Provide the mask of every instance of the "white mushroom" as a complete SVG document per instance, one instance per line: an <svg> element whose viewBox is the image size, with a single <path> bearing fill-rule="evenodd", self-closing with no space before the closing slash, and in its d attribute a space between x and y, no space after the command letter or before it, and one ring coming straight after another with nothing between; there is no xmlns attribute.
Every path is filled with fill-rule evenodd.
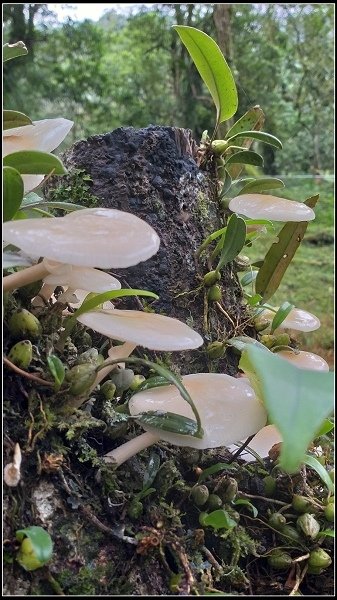
<svg viewBox="0 0 337 600"><path fill-rule="evenodd" d="M88 327L112 339L126 342L122 345L114 348L114 358L127 358L138 344L151 350L166 351L179 351L196 348L204 344L201 336L183 322L163 315L132 310L125 310L113 309L111 310L93 310L79 316L77 320ZM111 355L105 362L106 366L98 372L97 377L90 391L92 391L116 365L110 365Z"/></svg>
<svg viewBox="0 0 337 600"><path fill-rule="evenodd" d="M104 269L129 267L146 260L158 251L160 240L153 228L144 221L132 214L113 209L95 208L81 210L66 216L49 219L30 219L9 221L3 224L3 234L5 241L19 247L30 256L37 257L41 256L51 260L82 267L96 267ZM45 264L41 263L29 268L7 276L4 280L4 290L9 291L45 277L50 273Z"/></svg>
<svg viewBox="0 0 337 600"><path fill-rule="evenodd" d="M15 128L8 129L3 132L3 156L19 151L26 150L37 150L47 152L51 152L57 148L66 137L73 125L72 121L62 118L46 119L37 121L33 121L33 124ZM44 175L23 175L22 178L24 182L24 192L26 193L35 188L42 182Z"/></svg>
<svg viewBox="0 0 337 600"><path fill-rule="evenodd" d="M22 461L20 445L16 443L14 448L13 461L4 466L4 481L8 486L13 487L17 486L21 478L21 459Z"/></svg>
<svg viewBox="0 0 337 600"><path fill-rule="evenodd" d="M285 350L280 351L276 355L290 362L299 368L310 370L329 371L329 365L323 358L316 354L310 352L304 351L300 351L297 353L291 351Z"/></svg>
<svg viewBox="0 0 337 600"><path fill-rule="evenodd" d="M203 449L229 445L238 440L249 436L260 430L266 423L267 415L262 403L257 399L251 387L246 382L224 374L203 373L184 376L182 382L192 399L199 413L204 434L202 439L187 435L172 433L140 423L146 432L105 455L105 461L113 463L118 466L143 449L161 440L177 445ZM129 403L130 413L136 415L152 411L170 412L190 418L194 417L191 407L182 398L177 388L171 385L161 387L139 392L132 397Z"/></svg>
<svg viewBox="0 0 337 600"><path fill-rule="evenodd" d="M302 203L268 195L260 194L242 194L231 199L229 203L229 209L234 212L254 219L268 219L273 221L286 222L293 222L310 221L315 218L315 213L311 208Z"/></svg>
<svg viewBox="0 0 337 600"><path fill-rule="evenodd" d="M254 437L249 443L248 448L252 450L262 458L266 458L271 448L276 444L282 442L282 438L280 434L275 425L271 424L262 428L258 432ZM253 454L252 454L246 449L240 454L240 458L248 462L252 462L256 460ZM240 446L244 442L240 442L239 444L231 446L229 449L233 451L237 450L237 445ZM241 439L245 439L243 435Z"/></svg>
<svg viewBox="0 0 337 600"><path fill-rule="evenodd" d="M306 332L314 331L320 327L320 321L316 316L304 310L296 308L293 308L279 326L274 332L275 333L281 330L288 329ZM270 325L276 313L266 308L263 312L259 313L255 319L255 325L257 325L259 329L265 324L266 328Z"/></svg>

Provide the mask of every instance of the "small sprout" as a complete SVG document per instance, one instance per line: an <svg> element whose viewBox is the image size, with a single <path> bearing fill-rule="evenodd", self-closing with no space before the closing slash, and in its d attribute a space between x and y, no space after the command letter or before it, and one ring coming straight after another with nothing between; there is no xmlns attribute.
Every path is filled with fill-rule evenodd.
<svg viewBox="0 0 337 600"><path fill-rule="evenodd" d="M51 559L53 548L53 544L49 533L39 526L30 526L28 528L16 531L16 537L21 543L17 556L17 560L22 567L27 571L32 571L42 567Z"/></svg>
<svg viewBox="0 0 337 600"><path fill-rule="evenodd" d="M30 340L23 340L16 343L11 349L8 355L8 359L14 364L23 369L27 369L32 361L33 353L33 348Z"/></svg>
<svg viewBox="0 0 337 600"><path fill-rule="evenodd" d="M102 355L98 354L98 350L95 348L90 348L78 356L75 363L76 365L92 363L96 366L101 365L104 359Z"/></svg>
<svg viewBox="0 0 337 600"><path fill-rule="evenodd" d="M106 400L111 400L114 398L116 390L116 386L112 381L108 380L101 385L100 390L100 391Z"/></svg>
<svg viewBox="0 0 337 600"><path fill-rule="evenodd" d="M34 340L39 337L42 331L41 325L38 319L32 313L25 309L19 309L13 313L9 320L8 327L11 334L16 337L26 337Z"/></svg>
<svg viewBox="0 0 337 600"><path fill-rule="evenodd" d="M4 468L4 482L10 487L16 487L21 479L21 473L20 469L21 465L21 451L20 447L18 443L16 443L14 448L13 461L7 464Z"/></svg>
<svg viewBox="0 0 337 600"><path fill-rule="evenodd" d="M278 549L274 549L269 555L267 559L270 566L275 569L280 570L284 570L289 569L292 563L292 559L289 554Z"/></svg>
<svg viewBox="0 0 337 600"><path fill-rule="evenodd" d="M299 516L296 522L296 525L299 531L303 533L307 537L314 539L316 538L320 530L320 525L312 514L306 513Z"/></svg>

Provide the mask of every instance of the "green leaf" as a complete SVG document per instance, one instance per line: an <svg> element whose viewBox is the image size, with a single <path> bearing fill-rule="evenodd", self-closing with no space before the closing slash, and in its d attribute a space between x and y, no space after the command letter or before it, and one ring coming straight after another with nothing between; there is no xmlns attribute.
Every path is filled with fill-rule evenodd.
<svg viewBox="0 0 337 600"><path fill-rule="evenodd" d="M245 274L241 279L241 283L242 287L244 287L250 284L255 281L258 271L256 270L252 270L252 271L245 273Z"/></svg>
<svg viewBox="0 0 337 600"><path fill-rule="evenodd" d="M259 154L255 152L248 150L243 150L237 152L231 156L226 160L225 166L227 167L230 165L238 163L241 164L247 164L256 166L261 167L263 166L263 157Z"/></svg>
<svg viewBox="0 0 337 600"><path fill-rule="evenodd" d="M30 539L34 552L36 556L37 560L44 564L49 561L52 555L53 549L53 543L50 534L46 530L39 526L31 526L24 529L18 530L16 532L16 539L21 542L26 537Z"/></svg>
<svg viewBox="0 0 337 600"><path fill-rule="evenodd" d="M230 470L234 469L232 464L222 463L218 463L216 464L203 470L201 474L198 479L198 484L199 484L203 481L209 476L224 470Z"/></svg>
<svg viewBox="0 0 337 600"><path fill-rule="evenodd" d="M273 319L271 326L271 334L273 334L275 330L279 327L294 307L294 305L286 301L279 307Z"/></svg>
<svg viewBox="0 0 337 600"><path fill-rule="evenodd" d="M241 189L238 195L248 193L259 193L268 190L280 188L284 188L284 184L282 180L275 178L261 178L256 180L255 180L248 183Z"/></svg>
<svg viewBox="0 0 337 600"><path fill-rule="evenodd" d="M223 266L232 261L240 252L245 244L246 234L246 225L245 220L233 213L228 222L226 231L223 235L223 245L218 265L216 270L219 271L223 268Z"/></svg>
<svg viewBox="0 0 337 600"><path fill-rule="evenodd" d="M7 61L20 56L29 54L28 53L28 51L24 42L20 41L13 44L6 43L3 47L3 62Z"/></svg>
<svg viewBox="0 0 337 600"><path fill-rule="evenodd" d="M234 347L241 352L246 349L249 345L253 345L258 347L265 351L269 351L266 347L257 340L248 336L236 336L238 337L231 338L226 341L226 344L230 345Z"/></svg>
<svg viewBox="0 0 337 600"><path fill-rule="evenodd" d="M332 412L334 404L334 374L330 372L311 371L298 368L271 352L267 352L256 346L248 346L242 353L239 367L248 375L257 395L265 405L270 422L275 424L281 435L283 440L280 458L280 467L289 473L296 473L305 460L307 448L315 437L317 431L324 421Z"/></svg>
<svg viewBox="0 0 337 600"><path fill-rule="evenodd" d="M188 51L200 75L210 92L216 107L217 113L217 124L229 119L236 113L238 105L238 99L236 85L231 71L219 47L213 39L203 32L192 27L177 25L173 27L177 32Z"/></svg>
<svg viewBox="0 0 337 600"><path fill-rule="evenodd" d="M235 520L231 518L227 511L222 509L218 509L210 513L206 516L203 521L204 525L213 527L214 530L223 529L229 530L234 528L237 524Z"/></svg>
<svg viewBox="0 0 337 600"><path fill-rule="evenodd" d="M223 184L219 198L222 199L226 194L231 187L232 183L232 179L228 171L225 168L225 175L224 184Z"/></svg>
<svg viewBox="0 0 337 600"><path fill-rule="evenodd" d="M55 355L51 355L47 357L47 363L50 371L54 378L55 382L55 391L59 390L64 380L65 374L65 368L61 360Z"/></svg>
<svg viewBox="0 0 337 600"><path fill-rule="evenodd" d="M252 130L258 131L263 127L264 121L264 114L260 106L255 106L249 110L230 128L225 137L227 138L243 131ZM233 180L237 179L243 168L241 164L232 164L228 169L229 172ZM237 145L247 149L252 145L252 138L238 138Z"/></svg>
<svg viewBox="0 0 337 600"><path fill-rule="evenodd" d="M323 422L323 424L322 425L316 433L315 435L315 439L316 439L324 435L325 435L334 429L334 424L331 420L327 419Z"/></svg>
<svg viewBox="0 0 337 600"><path fill-rule="evenodd" d="M322 537L330 537L334 538L335 537L335 533L334 530L330 529L326 530L324 530L320 531L317 535L317 538Z"/></svg>
<svg viewBox="0 0 337 600"><path fill-rule="evenodd" d="M225 138L227 142L231 142L239 138L248 138L260 141L278 148L282 150L282 144L280 140L276 137L272 135L265 132L257 131L242 131L235 134L230 137L227 137Z"/></svg>
<svg viewBox="0 0 337 600"><path fill-rule="evenodd" d="M142 493L149 488L153 482L156 476L160 466L160 458L158 454L153 451L150 456L149 462L144 474L143 481L143 486Z"/></svg>
<svg viewBox="0 0 337 600"><path fill-rule="evenodd" d="M257 509L252 503L245 499L238 499L234 501L234 505L244 505L250 508L253 514L254 518L256 518L258 514L258 510Z"/></svg>
<svg viewBox="0 0 337 600"><path fill-rule="evenodd" d="M159 296L152 292L146 290L132 289L120 289L101 293L100 294L96 294L89 299L83 302L81 306L76 310L70 318L73 319L77 319L81 315L89 311L94 309L98 306L106 301L122 297L131 296L140 296L151 297L155 299L159 299Z"/></svg>
<svg viewBox="0 0 337 600"><path fill-rule="evenodd" d="M3 158L3 165L12 167L18 170L22 174L39 174L39 175L52 173L56 175L62 175L67 172L59 158L58 158L52 154L35 150L30 150L26 151L20 151L9 154Z"/></svg>
<svg viewBox="0 0 337 600"><path fill-rule="evenodd" d="M308 466L315 471L331 493L335 492L334 491L334 485L330 477L328 472L320 462L314 457L306 454L303 463Z"/></svg>
<svg viewBox="0 0 337 600"><path fill-rule="evenodd" d="M286 271L298 248L303 238L309 222L290 222L285 224L278 235L278 241L272 244L265 257L256 279L256 292L262 295L263 299L267 300L272 297L278 288ZM314 208L319 198L319 194L307 199L304 203L311 208Z"/></svg>
<svg viewBox="0 0 337 600"><path fill-rule="evenodd" d="M140 423L166 431L184 435L196 436L197 430L197 422L191 419L171 412L155 411L148 411L137 415L133 415L133 418L137 419Z"/></svg>
<svg viewBox="0 0 337 600"><path fill-rule="evenodd" d="M77 210L82 210L84 207L81 205L74 204L69 202L47 201L40 199L36 201L28 199L25 197L22 204L22 208L27 207L32 208L41 208L45 207L48 208L65 210L67 212L71 212Z"/></svg>
<svg viewBox="0 0 337 600"><path fill-rule="evenodd" d="M151 389L155 387L159 387L163 386L168 385L167 379L164 377L160 376L156 376L147 379L141 383L133 393L138 393L138 392Z"/></svg>
<svg viewBox="0 0 337 600"><path fill-rule="evenodd" d="M17 111L9 110L3 110L3 129L5 130L23 126L30 125L32 124L31 119L23 113Z"/></svg>
<svg viewBox="0 0 337 600"><path fill-rule="evenodd" d="M4 166L3 171L3 221L7 221L11 220L20 208L24 192L24 184L21 175L15 168Z"/></svg>

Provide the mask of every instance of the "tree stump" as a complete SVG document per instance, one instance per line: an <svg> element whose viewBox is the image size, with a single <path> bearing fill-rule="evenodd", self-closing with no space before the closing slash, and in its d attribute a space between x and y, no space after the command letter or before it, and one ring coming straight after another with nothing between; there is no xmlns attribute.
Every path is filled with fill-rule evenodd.
<svg viewBox="0 0 337 600"><path fill-rule="evenodd" d="M206 344L196 351L171 354L170 366L183 374L213 371L224 372L234 375L237 370L237 359L229 351L222 359L210 360L205 349L209 343L217 340L221 341L234 335L244 316L245 310L242 304L242 292L232 265L227 266L223 271L220 286L222 290L222 305L207 302L207 289L202 286L203 277L212 267L205 252L198 261L195 254L200 245L209 234L223 226L223 213L219 209L216 197L215 178L215 167L211 162L205 172L198 167L198 148L189 130L171 127L150 126L142 129L123 127L106 134L94 136L74 144L62 157L64 163L69 170L66 180L71 183L71 174L75 168L83 170L92 178L90 193L97 197L97 205L133 213L148 222L157 232L161 240L160 248L157 254L150 259L131 268L113 271L125 287L150 290L159 295L159 300L151 302L151 308L158 312L178 319L188 324L203 336ZM123 299L122 306L139 310L141 299ZM53 178L48 184L49 190L65 183L59 178Z"/></svg>

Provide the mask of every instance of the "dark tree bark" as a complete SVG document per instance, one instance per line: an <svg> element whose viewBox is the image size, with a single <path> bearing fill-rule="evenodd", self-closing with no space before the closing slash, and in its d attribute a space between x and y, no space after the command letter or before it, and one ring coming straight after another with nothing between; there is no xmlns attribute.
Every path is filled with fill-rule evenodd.
<svg viewBox="0 0 337 600"><path fill-rule="evenodd" d="M220 285L222 289L222 305L207 302L207 291L202 284L204 274L212 268L202 254L202 262L197 261L194 254L207 235L223 226L223 219L218 209L212 173L201 171L197 164L197 147L188 130L175 128L151 126L143 129L121 128L105 135L95 136L75 144L62 158L69 169L84 169L92 178L91 193L99 198L98 205L132 212L152 225L160 237L161 241L159 252L149 260L134 267L115 272L123 284L134 288L151 290L159 295L159 300L152 303L152 307L159 312L187 323L202 335L205 341L204 346L196 351L172 355L173 367L177 369L181 366L182 373L217 371L233 374L237 371L237 360L227 352L225 358L210 361L206 349L207 344L216 340L222 341L233 335L243 318L244 312L240 287L232 266L228 266L224 271ZM129 300L129 308L139 308L135 300ZM60 184L60 179L56 179L48 185Z"/></svg>

